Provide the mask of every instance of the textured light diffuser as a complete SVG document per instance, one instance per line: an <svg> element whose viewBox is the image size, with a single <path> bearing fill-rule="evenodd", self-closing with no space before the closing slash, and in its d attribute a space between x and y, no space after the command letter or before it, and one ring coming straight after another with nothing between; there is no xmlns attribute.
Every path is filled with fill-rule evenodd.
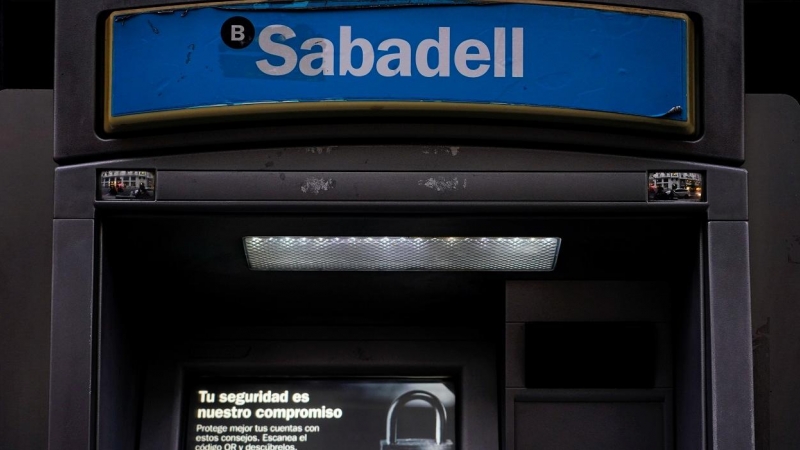
<svg viewBox="0 0 800 450"><path fill-rule="evenodd" d="M272 237L244 237L244 246L249 266L253 270L288 271L550 271L554 269L560 244L560 238L543 237L303 237L276 236Z"/></svg>

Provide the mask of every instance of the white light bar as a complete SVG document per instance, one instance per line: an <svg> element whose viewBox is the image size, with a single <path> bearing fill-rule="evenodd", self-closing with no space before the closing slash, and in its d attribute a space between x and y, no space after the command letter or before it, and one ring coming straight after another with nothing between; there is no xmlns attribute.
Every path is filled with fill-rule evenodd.
<svg viewBox="0 0 800 450"><path fill-rule="evenodd" d="M287 271L552 271L555 267L561 239L552 237L324 237L299 237L287 236L257 237L244 237L244 245L248 264L252 270Z"/></svg>

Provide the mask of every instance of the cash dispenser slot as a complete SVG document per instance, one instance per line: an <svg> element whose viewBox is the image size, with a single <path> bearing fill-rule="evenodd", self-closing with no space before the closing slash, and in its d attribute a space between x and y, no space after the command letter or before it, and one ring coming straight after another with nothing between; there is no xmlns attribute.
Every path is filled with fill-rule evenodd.
<svg viewBox="0 0 800 450"><path fill-rule="evenodd" d="M671 449L673 440L672 395L670 341L671 333L665 323L616 322L529 322L524 325L525 341L525 390L514 399L515 448L572 449Z"/></svg>
<svg viewBox="0 0 800 450"><path fill-rule="evenodd" d="M506 441L510 448L575 449L685 449L703 448L701 419L704 411L704 385L702 372L695 369L701 365L704 345L701 337L702 311L697 275L701 266L700 254L695 251L684 255L683 264L664 279L614 280L565 280L513 281L506 284Z"/></svg>
<svg viewBox="0 0 800 450"><path fill-rule="evenodd" d="M656 359L659 338L669 339L668 329L660 337L655 324L643 322L527 322L525 326L525 387L534 389L605 388L614 389L637 388L646 389L656 387Z"/></svg>

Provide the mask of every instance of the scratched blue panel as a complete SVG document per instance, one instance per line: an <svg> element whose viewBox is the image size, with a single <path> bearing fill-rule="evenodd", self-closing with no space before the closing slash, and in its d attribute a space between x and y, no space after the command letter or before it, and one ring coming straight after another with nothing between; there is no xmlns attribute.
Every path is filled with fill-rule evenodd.
<svg viewBox="0 0 800 450"><path fill-rule="evenodd" d="M687 24L683 19L551 5L519 4L466 5L436 0L425 6L342 9L297 9L297 4L283 3L292 7L206 7L168 13L148 13L118 17L113 26L111 113L112 117L209 106L281 102L358 101L433 101L540 106L618 113L646 117L664 117L680 121L687 121ZM298 66L284 75L270 75L259 69L257 62L265 60L275 67L287 63L282 57L266 53L259 44L259 34L268 25L284 25L292 30L296 37L271 36L271 41L290 46L299 60L312 50L301 50L301 43L312 38L329 39L333 46L333 75L305 76ZM365 76L340 75L340 27L349 25L353 39L364 38L374 50L374 61L399 49L377 50L382 41L393 38L407 41L410 51L408 76L382 76L375 65ZM423 76L416 62L416 50L424 39L439 39L440 28L449 27L448 76ZM245 17L255 26L255 40L245 49L231 49L221 39L221 28L224 21L235 16ZM483 43L488 51L483 60L466 62L466 70L458 70L457 46L469 38ZM364 63L360 47L352 51L352 65L357 67ZM438 51L429 51L426 64L435 68L439 62ZM484 65L487 73L474 78L463 75ZM505 29L503 43L495 42L495 28ZM495 58L505 62L505 71L495 72ZM513 43L514 29L522 29L522 39ZM505 58L497 58L496 47L504 47ZM468 54L479 54L478 46L467 49ZM397 60L387 67L398 68Z"/></svg>

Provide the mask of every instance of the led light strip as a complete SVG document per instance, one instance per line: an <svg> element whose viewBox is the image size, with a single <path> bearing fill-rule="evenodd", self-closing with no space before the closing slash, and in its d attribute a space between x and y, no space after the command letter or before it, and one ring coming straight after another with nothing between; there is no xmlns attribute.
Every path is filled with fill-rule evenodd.
<svg viewBox="0 0 800 450"><path fill-rule="evenodd" d="M248 265L253 270L284 271L552 271L555 267L561 239L553 237L313 237L279 236L262 237L248 236L243 239Z"/></svg>

